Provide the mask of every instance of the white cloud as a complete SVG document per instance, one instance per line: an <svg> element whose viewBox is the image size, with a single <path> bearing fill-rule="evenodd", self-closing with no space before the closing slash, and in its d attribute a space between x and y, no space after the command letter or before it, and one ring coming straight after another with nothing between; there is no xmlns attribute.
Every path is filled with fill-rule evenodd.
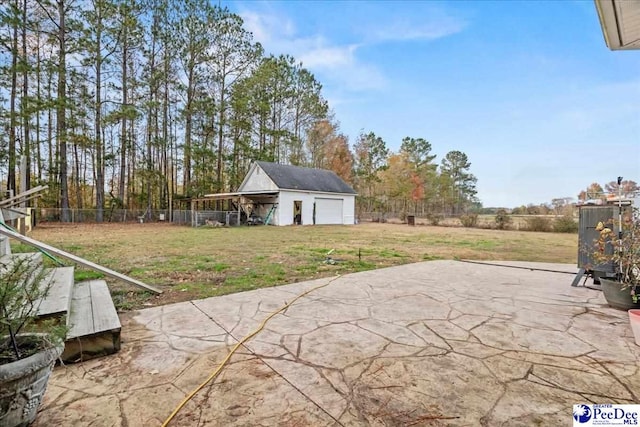
<svg viewBox="0 0 640 427"><path fill-rule="evenodd" d="M445 9L435 3L423 2L417 4L411 9L412 13L408 15L406 9L397 11L385 9L383 15L378 15L378 19L369 20L361 25L360 30L363 37L374 42L401 41L428 41L443 38L463 31L468 25L468 21L460 13Z"/></svg>
<svg viewBox="0 0 640 427"><path fill-rule="evenodd" d="M385 15L383 22L378 22L354 23L355 31L359 33L360 43L336 43L323 34L306 34L302 35L290 17L268 5L263 4L259 9L254 9L251 3L246 3L247 8L239 13L245 23L245 27L253 33L255 40L262 44L267 54L288 54L302 62L305 67L312 71L325 86L331 85L336 89L348 92L358 92L385 89L389 82L377 64L363 60L360 50L363 46L391 41L432 40L448 36L460 32L467 26L467 22L436 7L429 6L414 17Z"/></svg>
<svg viewBox="0 0 640 427"><path fill-rule="evenodd" d="M245 28L249 31L253 33L255 40L263 44L269 44L289 37L293 37L296 31L294 23L286 17L268 13L261 13L245 10L239 14L243 19Z"/></svg>
<svg viewBox="0 0 640 427"><path fill-rule="evenodd" d="M380 41L397 41L420 40L433 40L449 36L463 31L467 24L464 20L443 14L438 14L439 16L417 23L405 18L395 19L391 24L373 31L374 39Z"/></svg>
<svg viewBox="0 0 640 427"><path fill-rule="evenodd" d="M253 33L254 39L262 44L267 54L288 54L302 62L303 66L316 73L322 82L337 85L348 91L359 91L380 89L386 85L386 80L382 73L373 64L367 63L358 58L359 44L335 44L319 34L303 37L299 36L295 26L291 20L286 17L269 12L244 11L239 14L244 20L246 28Z"/></svg>
<svg viewBox="0 0 640 427"><path fill-rule="evenodd" d="M328 46L321 41L299 53L301 54L299 58L307 67L314 68L319 67L328 69L353 65L355 61L355 52L358 46L357 45L337 46Z"/></svg>

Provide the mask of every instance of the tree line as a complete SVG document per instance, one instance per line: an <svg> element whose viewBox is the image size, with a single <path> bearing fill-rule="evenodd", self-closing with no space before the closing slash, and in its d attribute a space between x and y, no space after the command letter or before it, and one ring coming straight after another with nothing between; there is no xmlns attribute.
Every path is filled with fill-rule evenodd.
<svg viewBox="0 0 640 427"><path fill-rule="evenodd" d="M102 221L107 208L165 209L177 200L237 189L253 159L331 169L354 186L361 196L362 210L398 209L405 212L432 211L460 212L477 203L474 178L466 154L452 150L437 165L429 142L421 138L405 138L397 154L387 149L384 141L372 132L363 132L351 148L323 96L321 82L294 57L266 55L238 15L207 0L7 0L0 5L0 164L7 195L44 183L49 187L39 206L61 208L61 221L70 221L70 209L95 208L97 221Z"/></svg>
<svg viewBox="0 0 640 427"><path fill-rule="evenodd" d="M640 192L640 187L635 180L627 180L621 179L619 185L617 180L605 183L604 186L596 182L591 183L577 194L577 201L572 197L560 197L552 199L550 203L534 204L524 205L516 207L511 210L511 214L530 215L564 215L569 216L573 215L578 204L588 203L598 201L604 201L611 197L616 198L620 195L624 198L627 197L633 197Z"/></svg>
<svg viewBox="0 0 640 427"><path fill-rule="evenodd" d="M596 182L592 183L585 189L580 191L578 195L578 200L584 202L588 200L594 200L606 198L608 196L606 195L615 196L621 195L623 197L629 197L638 192L640 192L640 186L634 181L621 179L619 184L617 180L605 183L604 187Z"/></svg>

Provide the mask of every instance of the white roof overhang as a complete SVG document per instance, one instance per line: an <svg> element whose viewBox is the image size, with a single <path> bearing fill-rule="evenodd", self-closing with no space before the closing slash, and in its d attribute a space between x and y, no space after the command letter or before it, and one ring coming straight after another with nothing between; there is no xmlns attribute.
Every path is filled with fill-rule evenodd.
<svg viewBox="0 0 640 427"><path fill-rule="evenodd" d="M612 50L625 50L640 49L640 0L595 0L595 2L604 36L607 46Z"/></svg>

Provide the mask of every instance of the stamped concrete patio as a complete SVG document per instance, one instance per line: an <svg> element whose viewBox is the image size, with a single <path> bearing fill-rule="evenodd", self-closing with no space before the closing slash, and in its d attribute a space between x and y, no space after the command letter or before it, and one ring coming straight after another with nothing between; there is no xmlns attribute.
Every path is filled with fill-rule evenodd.
<svg viewBox="0 0 640 427"><path fill-rule="evenodd" d="M435 261L346 275L298 300L282 314L276 315L257 336L239 349L219 375L184 407L170 425L322 426L361 425L483 425L492 426L571 425L573 403L640 403L640 348L635 345L626 312L607 308L600 291L570 287L572 274L449 261ZM36 425L159 426L182 399L216 368L237 341L249 333L269 314L299 294L329 280L325 279L142 310L123 316L123 349L116 355L55 369ZM574 272L576 267L557 264L507 263L515 266Z"/></svg>

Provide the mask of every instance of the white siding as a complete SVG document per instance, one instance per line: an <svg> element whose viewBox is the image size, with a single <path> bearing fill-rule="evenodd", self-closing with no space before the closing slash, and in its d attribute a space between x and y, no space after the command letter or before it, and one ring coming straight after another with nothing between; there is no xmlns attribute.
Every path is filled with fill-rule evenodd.
<svg viewBox="0 0 640 427"><path fill-rule="evenodd" d="M335 207L333 212L319 216L316 210L316 224L355 224L355 195L287 190L279 189L263 170L256 163L250 170L238 191L243 192L279 192L277 198L278 206L270 220L269 224L284 226L294 224L294 201L302 201L302 225L314 225L313 211L315 199L323 199L342 200L341 207ZM271 206L265 206L258 212L265 216Z"/></svg>
<svg viewBox="0 0 640 427"><path fill-rule="evenodd" d="M282 190L280 193L278 208L279 221L277 225L292 225L294 222L294 217L293 213L294 209L294 201L302 201L302 225L313 225L313 203L315 198L313 194L304 192L286 191Z"/></svg>
<svg viewBox="0 0 640 427"><path fill-rule="evenodd" d="M343 224L347 225L351 225L355 224L355 195L350 194L348 195L342 195L344 200L343 207Z"/></svg>
<svg viewBox="0 0 640 427"><path fill-rule="evenodd" d="M293 209L294 211L294 201L302 201L302 225L313 225L313 204L318 202L318 199L323 200L331 199L342 201L341 212L335 212L339 218L324 219L318 216L318 205L316 205L316 224L355 224L355 195L327 193L314 193L298 191L293 191L281 190L279 196L277 215L277 222L273 222L274 225L292 225L294 222Z"/></svg>
<svg viewBox="0 0 640 427"><path fill-rule="evenodd" d="M343 212L344 198L324 198L316 197L315 200L316 212L315 219L317 224L343 224Z"/></svg>
<svg viewBox="0 0 640 427"><path fill-rule="evenodd" d="M256 191L276 191L279 189L275 184L261 168L256 164L250 171L243 184L237 191L243 192Z"/></svg>

